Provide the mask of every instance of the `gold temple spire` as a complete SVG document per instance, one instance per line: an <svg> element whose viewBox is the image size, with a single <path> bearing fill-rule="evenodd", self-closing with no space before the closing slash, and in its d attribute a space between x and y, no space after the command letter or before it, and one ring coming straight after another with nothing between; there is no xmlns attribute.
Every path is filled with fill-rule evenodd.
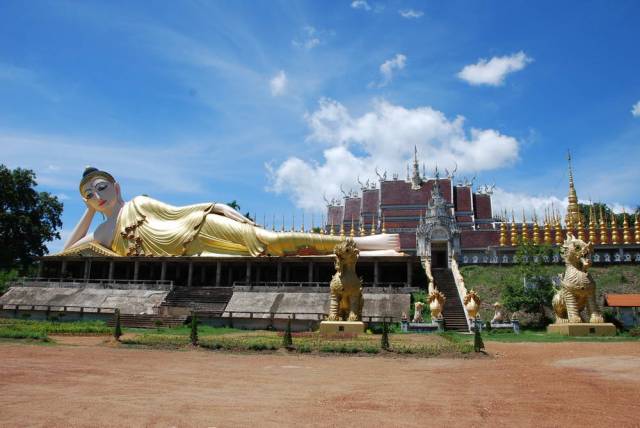
<svg viewBox="0 0 640 428"><path fill-rule="evenodd" d="M569 175L569 187L568 200L567 213L566 218L567 228L570 229L579 222L582 217L580 211L578 204L578 199L577 194L575 188L572 168L570 151L568 151L567 156Z"/></svg>
<svg viewBox="0 0 640 428"><path fill-rule="evenodd" d="M372 222L370 226L370 235L374 235L376 234L377 226L376 222L375 213L372 218Z"/></svg>
<svg viewBox="0 0 640 428"><path fill-rule="evenodd" d="M511 246L517 246L518 244L518 233L517 226L515 222L515 218L513 210L512 211L512 218L510 234L511 242Z"/></svg>
<svg viewBox="0 0 640 428"><path fill-rule="evenodd" d="M382 215L382 225L381 232L382 234L386 234L386 230L385 217L386 216Z"/></svg>
<svg viewBox="0 0 640 428"><path fill-rule="evenodd" d="M505 221L503 220L500 224L500 233L499 244L502 248L503 247L507 245L507 230Z"/></svg>
<svg viewBox="0 0 640 428"><path fill-rule="evenodd" d="M638 226L639 218L639 214L637 213L635 214L634 223L634 238L635 244L640 244L640 230Z"/></svg>
<svg viewBox="0 0 640 428"><path fill-rule="evenodd" d="M612 212L610 216L611 220L611 244L616 245L620 244L617 226L617 222L615 216L616 215Z"/></svg>
<svg viewBox="0 0 640 428"><path fill-rule="evenodd" d="M555 243L560 246L564 243L564 239L562 229L560 218L559 214L554 213L555 219L554 235L555 239Z"/></svg>
<svg viewBox="0 0 640 428"><path fill-rule="evenodd" d="M534 209L533 220L533 234L532 238L534 245L539 245L540 243L540 238L538 221L537 216L535 211Z"/></svg>
<svg viewBox="0 0 640 428"><path fill-rule="evenodd" d="M589 233L589 240L591 243L596 244L597 242L596 221L596 215L593 203L592 202L590 206Z"/></svg>
<svg viewBox="0 0 640 428"><path fill-rule="evenodd" d="M521 242L526 243L528 243L529 239L528 225L526 219L524 208L522 210L522 215L521 236Z"/></svg>
<svg viewBox="0 0 640 428"><path fill-rule="evenodd" d="M355 235L354 220L354 218L352 214L351 219L350 230L349 235L352 239Z"/></svg>
<svg viewBox="0 0 640 428"><path fill-rule="evenodd" d="M550 245L554 244L553 243L553 242L551 234L551 228L549 215L547 210L545 213L544 232L544 240L545 244Z"/></svg>
<svg viewBox="0 0 640 428"><path fill-rule="evenodd" d="M631 236L629 224L627 215L625 210L623 208L623 243L626 245L631 244Z"/></svg>
<svg viewBox="0 0 640 428"><path fill-rule="evenodd" d="M604 245L608 244L609 238L608 240L607 224L605 216L602 205L601 204L599 212L600 216L600 244Z"/></svg>
<svg viewBox="0 0 640 428"><path fill-rule="evenodd" d="M577 235L578 239L583 240L581 241L586 241L586 238L585 231L582 219L582 217L581 216L578 220L577 226L578 230L577 231Z"/></svg>

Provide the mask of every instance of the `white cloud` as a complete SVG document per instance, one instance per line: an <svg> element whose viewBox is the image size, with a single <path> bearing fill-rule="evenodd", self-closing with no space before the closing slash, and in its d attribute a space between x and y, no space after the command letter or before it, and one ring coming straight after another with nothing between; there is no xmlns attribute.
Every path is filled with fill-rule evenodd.
<svg viewBox="0 0 640 428"><path fill-rule="evenodd" d="M372 10L371 9L371 7L366 0L355 0L351 2L351 7L355 9L360 9L368 11Z"/></svg>
<svg viewBox="0 0 640 428"><path fill-rule="evenodd" d="M326 33L322 31L318 31L314 26L310 26L303 27L301 35L297 38L292 41L292 44L296 47L301 48L306 50L310 50L317 46L321 44L321 34Z"/></svg>
<svg viewBox="0 0 640 428"><path fill-rule="evenodd" d="M272 96L280 96L285 93L288 80L286 74L282 69L270 80L270 87Z"/></svg>
<svg viewBox="0 0 640 428"><path fill-rule="evenodd" d="M394 71L404 69L406 62L406 56L402 54L396 54L395 57L386 61L380 65L380 72L382 75L382 81L378 85L378 87L382 87L387 85L393 79Z"/></svg>
<svg viewBox="0 0 640 428"><path fill-rule="evenodd" d="M325 145L322 162L311 162L292 156L277 167L270 167L270 191L289 194L299 207L311 210L320 210L324 206L323 195L338 196L341 184L346 189L353 187L359 175L363 180L376 178L375 169L386 170L391 174L398 172L403 178L407 162L412 158L414 146L417 146L421 158L432 168L436 165L452 168L456 163L460 172L472 172L495 169L512 163L517 159L519 144L517 140L492 129L464 129L464 118L459 116L450 121L443 113L429 107L407 108L381 100L374 101L372 110L359 117L353 117L345 106L334 100L322 99L317 110L305 116L310 129L307 141Z"/></svg>
<svg viewBox="0 0 640 428"><path fill-rule="evenodd" d="M399 10L398 12L403 18L410 19L416 19L421 18L424 14L424 12L419 10L407 9L402 9L404 10Z"/></svg>
<svg viewBox="0 0 640 428"><path fill-rule="evenodd" d="M489 60L485 59L481 59L475 64L465 66L457 75L460 79L464 80L472 85L482 85L499 86L503 84L505 77L509 74L523 69L529 63L534 60L521 51L510 56L494 57Z"/></svg>
<svg viewBox="0 0 640 428"><path fill-rule="evenodd" d="M640 101L638 101L633 107L631 111L632 115L635 117L640 117Z"/></svg>
<svg viewBox="0 0 640 428"><path fill-rule="evenodd" d="M513 212L517 222L521 221L523 211L530 222L535 213L540 221L543 220L545 212L553 213L554 212L559 212L563 218L568 204L566 197L562 199L555 196L535 195L535 196L519 192L510 192L498 187L497 187L492 195L493 215L495 216L504 215L504 211L507 210L507 216L510 221Z"/></svg>

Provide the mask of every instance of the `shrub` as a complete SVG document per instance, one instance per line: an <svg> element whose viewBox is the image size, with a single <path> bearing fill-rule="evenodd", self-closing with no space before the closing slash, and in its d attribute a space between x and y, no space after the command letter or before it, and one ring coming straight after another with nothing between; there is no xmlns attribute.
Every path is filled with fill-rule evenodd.
<svg viewBox="0 0 640 428"><path fill-rule="evenodd" d="M114 334L113 332L114 338L118 341L119 341L121 336L122 336L121 322L120 315L120 310L116 308L115 313L115 319Z"/></svg>
<svg viewBox="0 0 640 428"><path fill-rule="evenodd" d="M524 311L520 311L513 314L518 318L520 325L521 329L544 329L547 325L551 323L552 321L546 314L525 312Z"/></svg>
<svg viewBox="0 0 640 428"><path fill-rule="evenodd" d="M190 340L192 345L194 346L198 346L198 323L197 316L195 312L192 312L191 319L191 323Z"/></svg>
<svg viewBox="0 0 640 428"><path fill-rule="evenodd" d="M286 329L284 334L283 337L282 346L288 349L292 347L293 345L292 335L291 328L291 319L289 316L287 323Z"/></svg>
<svg viewBox="0 0 640 428"><path fill-rule="evenodd" d="M383 328L381 340L381 348L385 350L389 350L390 346L389 343L388 326L385 318L383 322Z"/></svg>
<svg viewBox="0 0 640 428"><path fill-rule="evenodd" d="M640 337L640 326L632 328L629 331L629 335L633 337Z"/></svg>

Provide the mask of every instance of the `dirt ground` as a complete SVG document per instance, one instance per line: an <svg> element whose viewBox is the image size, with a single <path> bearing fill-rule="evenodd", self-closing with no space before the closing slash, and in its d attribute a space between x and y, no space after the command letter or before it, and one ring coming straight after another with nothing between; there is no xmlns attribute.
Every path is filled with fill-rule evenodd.
<svg viewBox="0 0 640 428"><path fill-rule="evenodd" d="M128 349L105 343L103 338L65 338L56 346L0 343L0 426L92 426L161 426L165 427L298 426L424 427L429 426L640 426L640 345L636 343L535 343L517 344L486 342L490 355L483 358L396 358L376 356L333 356L270 354L234 354L201 350L176 351Z"/></svg>

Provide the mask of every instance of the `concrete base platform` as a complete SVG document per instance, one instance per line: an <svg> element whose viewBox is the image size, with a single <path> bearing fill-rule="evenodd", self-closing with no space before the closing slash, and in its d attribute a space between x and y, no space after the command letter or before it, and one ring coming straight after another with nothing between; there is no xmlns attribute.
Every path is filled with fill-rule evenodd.
<svg viewBox="0 0 640 428"><path fill-rule="evenodd" d="M364 333L365 329L365 324L361 321L321 321L319 330L320 334L338 334L343 333L360 334Z"/></svg>
<svg viewBox="0 0 640 428"><path fill-rule="evenodd" d="M616 328L614 324L610 323L600 323L596 324L592 323L555 323L557 324L552 324L547 327L547 332L571 336L616 336Z"/></svg>

